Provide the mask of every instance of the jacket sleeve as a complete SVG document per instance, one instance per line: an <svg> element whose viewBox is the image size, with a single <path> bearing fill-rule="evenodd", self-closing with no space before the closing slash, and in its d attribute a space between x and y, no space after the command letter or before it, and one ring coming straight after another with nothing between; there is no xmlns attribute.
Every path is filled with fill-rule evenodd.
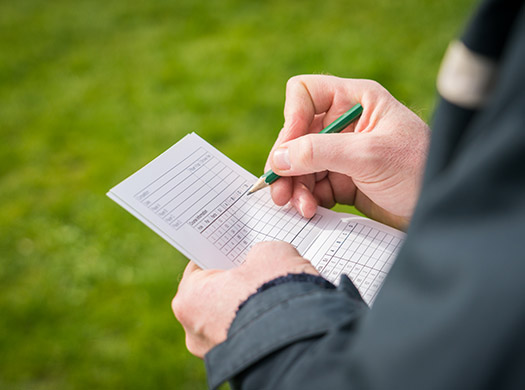
<svg viewBox="0 0 525 390"><path fill-rule="evenodd" d="M288 275L284 283L270 282L271 287L250 297L241 307L228 332L227 341L215 347L205 357L209 386L214 389L230 378L233 389L273 389L282 388L284 379L290 374L288 370L320 339L340 328L351 327L368 309L357 290L347 277L342 275L338 289L320 277L301 278L302 275Z"/></svg>

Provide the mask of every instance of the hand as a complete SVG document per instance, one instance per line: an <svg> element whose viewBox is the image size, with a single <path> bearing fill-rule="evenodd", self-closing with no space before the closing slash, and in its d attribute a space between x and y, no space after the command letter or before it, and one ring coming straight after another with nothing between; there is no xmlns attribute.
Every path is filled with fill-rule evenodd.
<svg viewBox="0 0 525 390"><path fill-rule="evenodd" d="M408 224L418 197L430 134L428 126L411 111L396 100L379 84L369 80L343 79L331 76L306 75L292 78L287 85L284 114L285 123L271 152L266 167L283 177L271 185L272 198L278 206L289 202L307 219L315 214L317 205L332 207L336 203L354 205L367 216L401 229ZM364 110L360 118L340 134L316 134L357 103L362 103Z"/></svg>
<svg viewBox="0 0 525 390"><path fill-rule="evenodd" d="M291 273L307 273L318 274L310 262L301 257L294 247L284 242L276 241L258 243L250 250L244 263L238 267L227 271L215 270L202 270L192 262L188 264L185 270L176 295L172 302L172 308L175 315L186 331L186 344L189 351L193 354L201 358L212 348L226 339L227 332L234 318L239 305L255 292L257 288L266 282Z"/></svg>

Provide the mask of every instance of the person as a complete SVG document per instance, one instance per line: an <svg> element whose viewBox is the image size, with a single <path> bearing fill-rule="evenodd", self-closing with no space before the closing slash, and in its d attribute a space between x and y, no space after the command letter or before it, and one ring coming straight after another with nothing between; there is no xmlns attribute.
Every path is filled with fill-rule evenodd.
<svg viewBox="0 0 525 390"><path fill-rule="evenodd" d="M350 280L342 275L338 288L327 281L292 246L278 241L254 245L243 265L229 271L203 270L189 262L172 305L174 313L185 329L188 351L204 359L211 389L229 380L233 389L339 389L343 388L392 389L525 389L525 151L525 8L522 1L486 0L481 3L461 39L451 44L443 61L437 83L441 97L435 113L431 143L429 127L376 82L323 76L300 76L291 79L287 85L284 126L269 157L268 166L283 177L272 185L272 196L276 204L292 203L305 218L314 215L317 205L330 207L335 203L353 204L368 216L407 230L407 238L371 310L367 307ZM359 101L365 110L353 127L341 134L314 135L319 129Z"/></svg>

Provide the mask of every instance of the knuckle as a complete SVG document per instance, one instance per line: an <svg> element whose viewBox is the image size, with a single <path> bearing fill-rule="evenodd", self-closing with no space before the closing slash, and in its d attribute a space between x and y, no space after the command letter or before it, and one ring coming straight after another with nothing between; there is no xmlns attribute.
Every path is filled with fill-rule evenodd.
<svg viewBox="0 0 525 390"><path fill-rule="evenodd" d="M380 137L361 137L361 141L359 145L360 151L364 157L364 161L366 161L370 164L381 159L385 152Z"/></svg>
<svg viewBox="0 0 525 390"><path fill-rule="evenodd" d="M294 87L301 82L302 78L302 76L300 75L296 75L291 77L290 77L287 82L286 85L287 90L288 90Z"/></svg>
<svg viewBox="0 0 525 390"><path fill-rule="evenodd" d="M370 134L360 134L362 135L359 139L359 149L363 154L368 155L372 153L377 150L378 146L378 140L373 138L377 138L378 137L368 136Z"/></svg>
<svg viewBox="0 0 525 390"><path fill-rule="evenodd" d="M380 175L387 168L393 166L394 160L398 154L394 147L393 149L393 144L383 137L371 136L369 137L364 137L361 146L364 160L368 166L368 172L371 172L373 176Z"/></svg>
<svg viewBox="0 0 525 390"><path fill-rule="evenodd" d="M296 134L301 132L305 127L305 121L306 113L300 110L297 110L293 112L289 112L285 113L285 125L283 129L280 134L285 140L292 139L297 136Z"/></svg>
<svg viewBox="0 0 525 390"><path fill-rule="evenodd" d="M358 81L361 85L362 89L366 91L372 91L376 92L379 91L384 90L384 88L380 83L375 80L369 79L359 79Z"/></svg>
<svg viewBox="0 0 525 390"><path fill-rule="evenodd" d="M295 254L296 250L292 245L287 242L283 241L263 241L255 244L248 253L248 256L255 259L267 259L264 261L270 261L280 256L284 253L288 253L291 249Z"/></svg>
<svg viewBox="0 0 525 390"><path fill-rule="evenodd" d="M367 80L362 80L364 89L366 91L365 95L374 100L384 98L389 98L392 96L385 87L377 81L373 80L365 79Z"/></svg>
<svg viewBox="0 0 525 390"><path fill-rule="evenodd" d="M185 307L185 305L182 298L181 298L179 294L177 294L172 300L171 304L172 310L176 318L182 323L184 319Z"/></svg>
<svg viewBox="0 0 525 390"><path fill-rule="evenodd" d="M313 161L315 157L314 152L314 145L312 141L312 136L305 136L300 139L298 151L296 154L296 164L298 164L299 168L307 168L311 166ZM293 168L293 161L292 166Z"/></svg>
<svg viewBox="0 0 525 390"><path fill-rule="evenodd" d="M367 82L368 88L373 89L383 89L383 88L381 84L375 80L367 79L366 79L362 81L364 81L366 84Z"/></svg>
<svg viewBox="0 0 525 390"><path fill-rule="evenodd" d="M265 252L265 251L272 243L273 242L263 241L255 244L254 244L250 250L247 255L247 260L250 260L254 258L258 258L261 254Z"/></svg>
<svg viewBox="0 0 525 390"><path fill-rule="evenodd" d="M294 248L286 242L282 241L263 241L255 244L248 253L246 259L246 266L252 266L257 267L257 264L262 263L267 263L272 262L278 258L284 251L288 250L288 246Z"/></svg>
<svg viewBox="0 0 525 390"><path fill-rule="evenodd" d="M198 349L197 344L194 340L192 336L187 333L186 335L185 342L187 350L193 355L198 356L199 356L199 347Z"/></svg>

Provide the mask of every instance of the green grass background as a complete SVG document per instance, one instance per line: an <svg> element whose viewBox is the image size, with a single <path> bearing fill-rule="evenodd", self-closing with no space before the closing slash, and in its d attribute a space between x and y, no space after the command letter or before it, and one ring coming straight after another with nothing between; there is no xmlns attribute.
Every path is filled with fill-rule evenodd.
<svg viewBox="0 0 525 390"><path fill-rule="evenodd" d="M169 147L188 132L195 131L244 167L258 175L283 120L284 87L288 77L303 73L327 73L340 76L376 79L424 118L429 120L435 99L434 79L447 42L459 33L474 0L264 1L209 0L132 1L0 0L0 389L205 389L205 374L202 362L185 351L183 330L173 317L169 306L187 259L105 196L106 191Z"/></svg>

